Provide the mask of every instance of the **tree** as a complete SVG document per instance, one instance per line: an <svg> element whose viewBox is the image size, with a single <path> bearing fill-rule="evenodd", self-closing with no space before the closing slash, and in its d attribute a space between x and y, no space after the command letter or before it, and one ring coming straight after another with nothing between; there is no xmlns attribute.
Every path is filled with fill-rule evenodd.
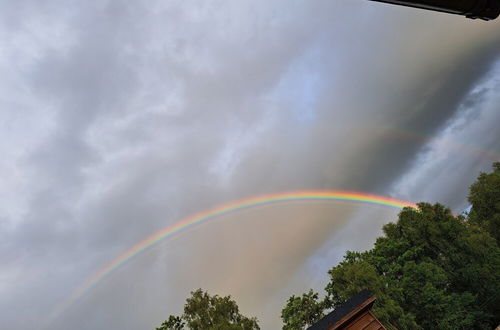
<svg viewBox="0 0 500 330"><path fill-rule="evenodd" d="M471 211L469 215L470 221L475 223L489 232L492 237L496 239L497 243L500 243L500 162L498 162L493 164L494 171L491 173L481 173L476 182L470 187L469 201L472 205Z"/></svg>
<svg viewBox="0 0 500 330"><path fill-rule="evenodd" d="M389 329L421 329L415 322L413 315L405 312L398 302L391 297L398 292L392 292L394 288L388 288L387 279L379 274L374 266L364 260L364 255L360 254L348 253L343 262L329 271L330 281L325 289L327 295L325 299L328 302L325 304L333 307L338 306L360 291L366 289L376 295L378 301L373 310L379 319Z"/></svg>
<svg viewBox="0 0 500 330"><path fill-rule="evenodd" d="M461 217L456 217L446 208L438 204L432 205L425 203L419 203L419 210L407 209L401 211L397 224L389 224L384 227L385 237L378 239L373 250L366 254L366 260L377 267L379 273L387 279L389 288L396 288L402 292L400 296L390 294L399 301L404 310L414 315L418 324L425 328L438 328L457 327L457 322L465 322L460 328L481 328L499 321L497 315L499 300L496 296L500 289L500 252L494 240L487 234ZM468 312L464 319L464 311Z"/></svg>
<svg viewBox="0 0 500 330"><path fill-rule="evenodd" d="M288 300L286 307L282 310L281 317L284 323L283 329L291 330L304 329L310 326L320 320L324 316L323 311L325 309L324 302L319 300L319 295L311 290L308 292L303 294L301 297L291 296Z"/></svg>
<svg viewBox="0 0 500 330"><path fill-rule="evenodd" d="M159 328L156 328L156 330L180 330L184 329L185 324L182 319L181 317L170 315L168 319L169 320L164 321Z"/></svg>
<svg viewBox="0 0 500 330"><path fill-rule="evenodd" d="M439 204L418 203L418 209L406 208L402 210L396 223L389 223L383 227L384 236L378 238L373 249L365 252L347 252L342 262L329 271L330 281L325 289L325 299L310 304L323 307L322 313L341 304L361 290L367 289L379 298L372 311L388 328L411 329L492 329L500 323L500 248L493 236L500 232L500 163L495 163L495 173L480 175L477 182L472 185L469 199L473 205L469 218L453 215L449 209ZM308 323L308 315L298 312L293 313L297 298L292 296L283 310L282 317L286 330L290 319L300 325ZM283 316L287 310L286 320Z"/></svg>
<svg viewBox="0 0 500 330"><path fill-rule="evenodd" d="M222 297L217 295L211 296L200 289L190 293L191 297L187 298L182 317L170 315L168 319L156 330L181 330L186 328L193 330L251 330L260 329L256 318L249 318L244 316L239 313L239 309L236 303L230 296Z"/></svg>

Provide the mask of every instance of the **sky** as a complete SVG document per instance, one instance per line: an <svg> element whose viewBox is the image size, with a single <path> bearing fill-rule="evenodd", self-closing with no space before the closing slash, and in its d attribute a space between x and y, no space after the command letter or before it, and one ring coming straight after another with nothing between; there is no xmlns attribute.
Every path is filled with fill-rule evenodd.
<svg viewBox="0 0 500 330"><path fill-rule="evenodd" d="M289 0L221 1L51 1L0 1L0 265L0 320L5 329L75 329L153 329L171 314L180 314L189 292L201 287L213 294L233 296L244 315L257 316L263 329L280 328L279 314L289 296L313 288L320 291L328 281L326 271L339 261L346 250L368 250L386 223L397 219L397 210L367 205L324 202L296 202L256 208L225 215L166 240L124 265L69 305L64 303L83 283L141 240L193 214L253 196L301 190L351 190L412 201L442 202L458 214L467 208L467 189L481 171L488 171L494 161L500 161L500 21L486 22L367 1L309 1Z"/></svg>

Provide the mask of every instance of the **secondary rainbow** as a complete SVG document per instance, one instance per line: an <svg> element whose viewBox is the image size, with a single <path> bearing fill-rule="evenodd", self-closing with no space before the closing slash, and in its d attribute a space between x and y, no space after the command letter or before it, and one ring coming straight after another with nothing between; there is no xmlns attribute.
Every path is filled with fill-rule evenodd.
<svg viewBox="0 0 500 330"><path fill-rule="evenodd" d="M114 271L125 264L133 258L150 249L162 241L195 226L199 225L217 217L245 209L272 204L302 201L329 201L370 204L398 209L405 207L411 207L416 208L416 205L410 202L392 198L359 192L345 191L297 191L283 193L263 195L233 202L198 213L184 219L155 233L138 243L121 255L116 258L88 279L65 300L52 314L52 320L66 310L81 297Z"/></svg>

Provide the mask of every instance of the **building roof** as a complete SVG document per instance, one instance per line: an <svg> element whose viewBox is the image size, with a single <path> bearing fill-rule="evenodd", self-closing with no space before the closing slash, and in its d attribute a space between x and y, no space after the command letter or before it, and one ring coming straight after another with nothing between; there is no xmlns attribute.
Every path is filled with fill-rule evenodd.
<svg viewBox="0 0 500 330"><path fill-rule="evenodd" d="M348 300L346 302L324 317L315 324L308 328L308 330L326 330L331 328L335 324L339 323L339 324L343 323L365 311L371 309L372 306L376 299L369 291L363 290Z"/></svg>
<svg viewBox="0 0 500 330"><path fill-rule="evenodd" d="M500 14L500 0L420 0L371 0L386 3L437 11L461 15L474 19L492 20L497 18Z"/></svg>

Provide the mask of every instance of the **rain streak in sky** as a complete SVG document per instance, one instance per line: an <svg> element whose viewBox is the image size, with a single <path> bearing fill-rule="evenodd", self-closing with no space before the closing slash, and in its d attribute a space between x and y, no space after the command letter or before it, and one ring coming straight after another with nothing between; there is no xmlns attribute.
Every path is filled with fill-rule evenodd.
<svg viewBox="0 0 500 330"><path fill-rule="evenodd" d="M279 203L227 213L165 240L129 261L62 309L74 292L133 246L181 220L214 207L258 196L308 190L347 190L411 201L442 202L458 214L467 208L467 189L480 171L486 171L500 156L500 21L486 22L367 1L297 1L293 0L253 1L44 1L0 1L0 307L1 329L18 330L30 329L77 330L106 329L153 329L171 314L179 314L190 291L200 288L214 294L233 296L245 315L256 315L263 329L280 328L280 311L288 297L310 288L321 289L327 280L326 271L338 262L346 250L370 249L383 224L396 219L398 210L365 204L310 201Z"/></svg>

